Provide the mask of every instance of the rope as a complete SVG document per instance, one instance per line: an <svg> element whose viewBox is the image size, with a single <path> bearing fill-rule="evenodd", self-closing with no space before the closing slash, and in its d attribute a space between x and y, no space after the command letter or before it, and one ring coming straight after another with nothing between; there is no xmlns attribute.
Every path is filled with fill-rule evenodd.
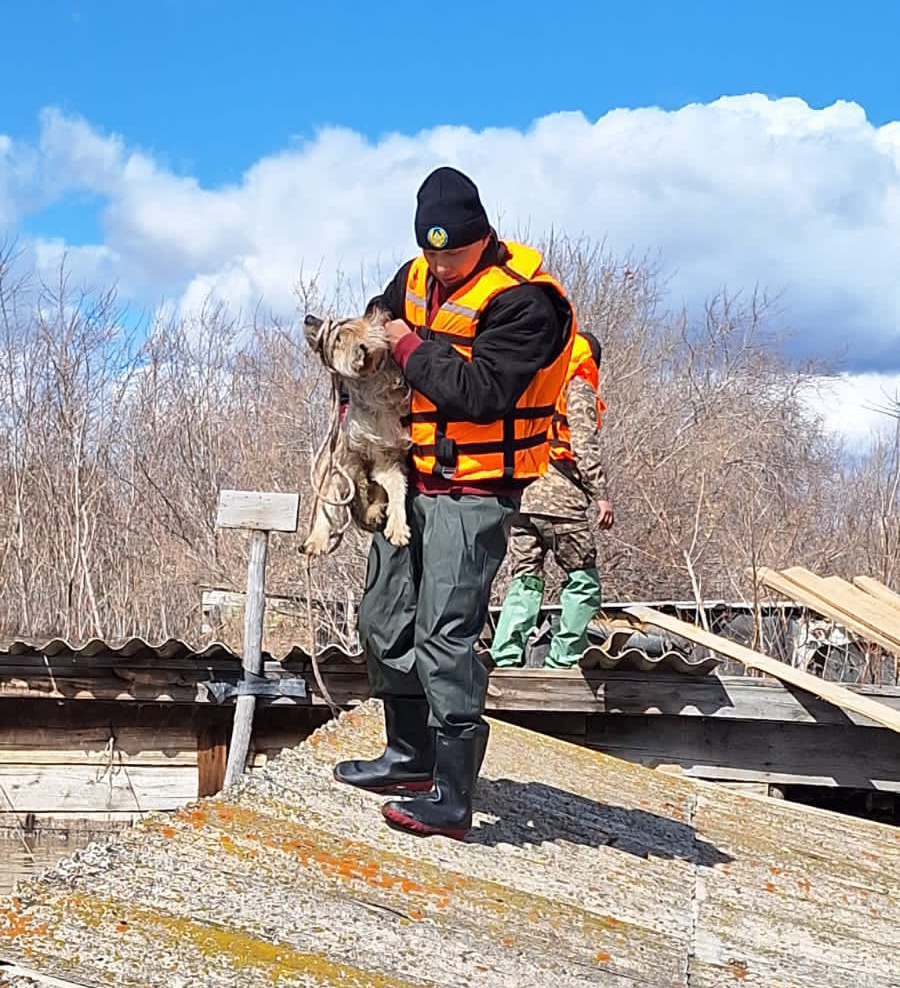
<svg viewBox="0 0 900 988"><path fill-rule="evenodd" d="M107 797L107 807L111 806L114 784L114 778L119 772L123 774L129 790L133 798L137 812L145 813L127 768L122 760L121 752L117 748L115 735L111 732L101 757L106 759L105 763L99 764L95 774L95 779L99 783L106 779L108 788Z"/></svg>
<svg viewBox="0 0 900 988"><path fill-rule="evenodd" d="M356 496L356 486L352 477L336 458L335 454L339 443L341 423L341 405L337 374L329 368L330 384L330 406L329 425L325 436L312 456L310 480L316 498L310 517L310 531L319 504L335 507L347 508ZM341 709L333 699L322 677L317 654L316 640L318 627L313 618L312 607L311 557L305 556L305 567L307 620L310 638L309 652L315 681L322 696L334 717L340 715ZM330 500L322 490L334 474L341 476L347 485L347 495L337 500ZM341 528L332 531L331 551L336 547L353 522L348 510Z"/></svg>
<svg viewBox="0 0 900 988"><path fill-rule="evenodd" d="M316 648L316 633L317 627L314 623L312 612L312 596L311 563L309 557L306 557L305 567L306 585L307 624L309 630L310 640L310 647L309 651L315 680L322 696L335 719L340 713L340 707L336 704L324 682L319 665Z"/></svg>
<svg viewBox="0 0 900 988"><path fill-rule="evenodd" d="M13 827L22 844L26 854L34 865L36 862L35 856L28 842L26 831L19 821L18 816L18 812L15 807L4 786L0 782L0 793L9 807L13 815L12 821Z"/></svg>

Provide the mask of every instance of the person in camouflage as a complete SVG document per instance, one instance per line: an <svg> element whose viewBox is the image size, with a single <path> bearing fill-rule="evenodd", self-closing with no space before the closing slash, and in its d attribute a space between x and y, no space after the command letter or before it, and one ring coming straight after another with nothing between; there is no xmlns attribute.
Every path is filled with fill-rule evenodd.
<svg viewBox="0 0 900 988"><path fill-rule="evenodd" d="M601 606L601 584L596 563L596 551L590 515L593 506L598 529L607 531L614 523L614 513L607 494L607 480L600 453L598 432L603 405L598 394L599 343L589 334L578 334L551 430L551 465L546 474L524 490L520 511L511 530L508 553L512 576L490 649L493 662L499 668L523 666L525 643L538 618L544 591L544 565L549 551L565 574L560 600L561 608L559 627L553 637L545 665L551 668L569 668L577 663L586 645L586 628Z"/></svg>

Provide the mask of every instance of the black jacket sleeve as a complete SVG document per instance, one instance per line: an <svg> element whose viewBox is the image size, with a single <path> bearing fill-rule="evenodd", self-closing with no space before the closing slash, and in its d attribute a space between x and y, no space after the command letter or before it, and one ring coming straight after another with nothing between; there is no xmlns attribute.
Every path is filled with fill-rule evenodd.
<svg viewBox="0 0 900 988"><path fill-rule="evenodd" d="M409 261L401 267L389 284L382 295L374 297L368 304L367 308L377 301L389 310L394 318L402 318L404 314L404 306L406 286L408 274L412 261Z"/></svg>
<svg viewBox="0 0 900 988"><path fill-rule="evenodd" d="M552 362L564 349L571 317L567 304L553 288L533 284L524 284L503 292L490 302L482 315L473 345L471 362L460 356L448 343L438 340L424 340L407 359L404 370L407 381L436 405L439 412L451 420L485 423L501 418L510 412L537 372Z"/></svg>

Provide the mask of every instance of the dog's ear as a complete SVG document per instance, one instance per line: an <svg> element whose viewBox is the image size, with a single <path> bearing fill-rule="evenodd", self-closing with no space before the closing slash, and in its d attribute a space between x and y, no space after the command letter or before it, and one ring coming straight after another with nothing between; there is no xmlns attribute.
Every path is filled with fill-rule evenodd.
<svg viewBox="0 0 900 988"><path fill-rule="evenodd" d="M313 351L319 351L321 340L321 330L324 324L323 320L318 317L311 314L307 314L304 320L304 335L307 343Z"/></svg>
<svg viewBox="0 0 900 988"><path fill-rule="evenodd" d="M385 304L382 296L375 296L368 304L364 313L364 318L372 322L383 325L388 321L394 318L392 313Z"/></svg>

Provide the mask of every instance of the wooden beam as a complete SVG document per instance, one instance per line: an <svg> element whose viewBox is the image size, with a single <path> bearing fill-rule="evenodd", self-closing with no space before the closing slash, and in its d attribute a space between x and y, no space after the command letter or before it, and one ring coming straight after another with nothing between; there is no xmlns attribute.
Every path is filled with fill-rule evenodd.
<svg viewBox="0 0 900 988"><path fill-rule="evenodd" d="M791 567L781 571L782 575L800 587L816 595L849 616L861 622L900 646L900 616L895 616L890 609L841 578L834 576L824 578L801 567Z"/></svg>
<svg viewBox="0 0 900 988"><path fill-rule="evenodd" d="M900 792L900 749L890 732L882 727L866 733L845 725L809 726L785 723L705 721L676 717L624 717L588 716L585 740L586 746L652 768L679 766L681 773L695 778L869 789L887 792Z"/></svg>
<svg viewBox="0 0 900 988"><path fill-rule="evenodd" d="M105 772L94 765L70 765L0 766L0 781L7 798L2 801L16 813L33 813L52 814L59 811L99 812L122 811L143 813L174 809L188 801L197 798L197 771L195 765L159 767L137 765L109 767Z"/></svg>
<svg viewBox="0 0 900 988"><path fill-rule="evenodd" d="M896 593L882 582L867 576L857 576L853 578L853 583L860 589L879 600L890 605L900 614L900 594Z"/></svg>
<svg viewBox="0 0 900 988"><path fill-rule="evenodd" d="M198 775L198 797L202 798L215 795L220 792L224 784L227 761L227 731L218 725L205 725L198 730L197 738L196 759Z"/></svg>
<svg viewBox="0 0 900 988"><path fill-rule="evenodd" d="M900 733L900 713L881 703L855 693L836 683L827 681L722 637L648 607L634 606L626 610L643 623L668 630L735 660L749 668L754 668L806 690L837 706L863 715L883 726Z"/></svg>
<svg viewBox="0 0 900 988"><path fill-rule="evenodd" d="M840 609L814 592L805 589L777 571L762 567L755 570L755 576L758 582L791 600L795 600L830 619L865 640L879 645L891 654L900 656L900 647L887 636L874 629L866 623Z"/></svg>
<svg viewBox="0 0 900 988"><path fill-rule="evenodd" d="M671 714L732 720L792 721L813 724L850 722L865 727L875 726L871 720L854 712L844 710L774 678L711 675L691 676L660 671L647 674L629 670L564 670L520 669L493 671L486 705L489 711L534 711L544 715L555 713ZM177 712L192 706L197 714L220 714L230 720L231 707L212 705L205 690L192 685L152 687L145 683L124 684L105 669L73 678L52 677L59 692L53 694L50 671L35 668L15 686L3 680L3 666L0 662L0 711L5 703L20 716L22 697L59 718L60 700L66 699L61 708L70 711L72 724L62 723L53 729L55 737L63 729L78 741L77 725L96 709L115 712L117 734L127 739L137 717L146 720L149 710L168 711L168 718L190 716ZM327 663L321 667L324 681L335 700L343 706L368 698L368 681L363 667L350 663ZM260 701L268 720L279 715L292 720L306 712L320 723L326 706L308 669L298 668L290 672L306 682L308 695L304 698L285 697ZM900 687L848 684L845 688L900 710ZM176 748L185 730L167 721L155 729L155 737ZM139 739L138 735L128 742L130 748L159 749L159 741ZM87 743L99 743L106 727L102 725L83 737ZM185 750L196 751L196 726L192 728ZM266 663L265 671L286 673L283 666ZM40 742L41 735L22 728ZM0 750L5 732L0 727Z"/></svg>

